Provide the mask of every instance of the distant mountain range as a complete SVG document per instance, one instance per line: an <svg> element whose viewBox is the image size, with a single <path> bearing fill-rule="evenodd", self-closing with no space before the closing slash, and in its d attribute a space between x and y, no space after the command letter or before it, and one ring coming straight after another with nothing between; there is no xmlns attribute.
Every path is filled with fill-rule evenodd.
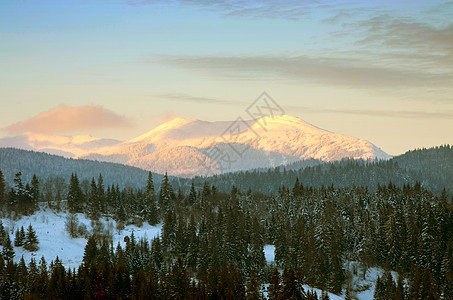
<svg viewBox="0 0 453 300"><path fill-rule="evenodd" d="M217 174L250 169L274 167L302 160L315 159L324 162L336 161L347 158L369 160L386 160L392 157L368 141L327 131L314 126L296 117L285 115L264 117L253 121L209 122L192 119L176 118L138 137L123 142L109 139L103 139L87 136L65 137L61 136L31 135L12 138L0 139L0 147L6 146L51 153L69 157L117 163L128 165L159 173L167 172L172 175L186 177Z"/></svg>
<svg viewBox="0 0 453 300"><path fill-rule="evenodd" d="M128 186L136 188L141 188L145 186L148 176L148 172L139 168L118 164L79 159L73 159L41 152L10 148L0 148L0 168L7 182L12 186L14 177L17 172L22 172L22 177L25 182L30 182L34 173L41 179L61 177L68 183L72 173L77 173L80 180L90 180L94 177L96 181L100 173L102 173L105 185L117 184L122 188ZM162 179L162 175L158 174L153 174L156 186L160 186Z"/></svg>
<svg viewBox="0 0 453 300"><path fill-rule="evenodd" d="M363 186L375 191L378 185L385 185L391 182L399 187L408 184L412 185L418 182L424 187L438 194L445 188L449 194L453 195L453 148L448 145L434 148L414 150L385 161L344 160L333 162L324 162L313 159L295 162L287 165L274 168L264 168L224 174L207 177L197 177L190 179L175 177L169 177L175 190L180 188L187 193L193 181L196 188L202 190L205 180L210 185L214 183L219 190L229 192L234 186L243 191L250 189L261 192L277 194L282 185L292 188L297 177L304 186L318 187L325 186L346 187ZM72 172L76 172L81 180L86 179L97 178L102 173L105 185L117 184L121 187L143 188L146 183L148 172L142 169L119 164L79 159L69 159L59 156L38 152L8 148L0 148L0 167L8 183L12 186L15 173L22 171L24 181L29 182L34 173L43 179L54 177L63 177L68 183ZM157 190L162 180L162 175L154 173L153 177Z"/></svg>

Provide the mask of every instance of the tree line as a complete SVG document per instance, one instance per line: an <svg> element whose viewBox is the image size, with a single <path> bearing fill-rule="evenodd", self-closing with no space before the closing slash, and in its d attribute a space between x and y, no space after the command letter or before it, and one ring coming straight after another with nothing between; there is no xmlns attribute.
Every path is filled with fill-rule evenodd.
<svg viewBox="0 0 453 300"><path fill-rule="evenodd" d="M367 187L337 188L330 186L313 187L304 185L297 177L292 187L282 185L275 194L249 190L243 191L233 186L230 192L224 192L206 182L198 189L193 182L188 192L176 191L165 174L159 190L155 190L151 172L144 188L138 189L103 185L102 175L92 180L89 191L83 193L75 173L71 177L67 197L69 211L84 213L94 219L110 214L117 222L131 223L145 221L151 224L163 223L161 236L149 241L136 242L134 236L127 238L125 250L95 238L90 238L85 249L84 265L78 270L60 270L69 277L84 278L92 285L83 289L83 294L95 295L97 281L107 294L113 290L112 285L106 283L107 278L133 278L125 287L127 298L133 298L134 280L147 282L144 286L153 286L153 280L157 283L155 292L144 287L142 292L165 298L183 294L182 298L205 297L213 299L254 295L261 297L259 292L264 284L270 284L269 296L278 299L288 288L297 300L312 297L300 287L305 284L338 294L350 294L346 265L350 261L360 261L364 277L368 268L377 267L397 271L399 282L395 282L386 275L378 280L375 297L379 299L450 299L453 295L453 206L445 190L439 195L432 193L420 184L398 186L392 183L377 186L376 191L370 191ZM266 264L263 248L267 244L275 245L275 265ZM106 261L106 270L98 270L100 263L91 264L100 259ZM232 296L225 289L232 286L239 293ZM119 268L117 258L122 252L125 257ZM109 274L118 268L127 275ZM19 195L19 182L14 193ZM166 280L178 282L176 286ZM285 270L281 276L278 270Z"/></svg>

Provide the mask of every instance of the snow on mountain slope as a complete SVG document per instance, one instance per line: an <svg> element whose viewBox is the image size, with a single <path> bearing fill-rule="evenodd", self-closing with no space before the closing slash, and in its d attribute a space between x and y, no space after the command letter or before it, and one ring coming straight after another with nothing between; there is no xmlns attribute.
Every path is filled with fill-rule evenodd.
<svg viewBox="0 0 453 300"><path fill-rule="evenodd" d="M4 138L0 139L0 147L13 147L27 150L31 150L49 153L50 154L60 155L68 158L82 155L88 152L96 151L106 147L110 147L121 142L113 139L104 139L95 137L88 135L68 136L37 134L27 134L22 136Z"/></svg>
<svg viewBox="0 0 453 300"><path fill-rule="evenodd" d="M162 173L166 171L171 175L184 176L205 175L263 167L270 167L293 162L298 160L312 158L327 161L340 160L344 158L363 159L388 159L390 156L368 141L324 130L314 126L293 116L284 115L263 117L255 121L215 122L209 122L192 119L176 118L136 138L111 146L78 156L83 158L121 163Z"/></svg>

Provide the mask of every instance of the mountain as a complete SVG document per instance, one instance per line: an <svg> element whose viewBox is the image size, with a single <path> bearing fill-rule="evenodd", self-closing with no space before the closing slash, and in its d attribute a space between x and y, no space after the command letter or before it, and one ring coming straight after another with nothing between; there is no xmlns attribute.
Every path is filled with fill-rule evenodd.
<svg viewBox="0 0 453 300"><path fill-rule="evenodd" d="M272 167L308 159L314 159L326 162L336 161L346 158L369 160L381 160L390 159L389 155L371 143L365 140L327 131L314 126L296 117L284 115L282 116L267 116L254 121L210 122L193 119L176 118L136 138L78 156L80 158L119 163L154 171L160 173L167 172L175 176L192 177L196 175L209 175L242 170Z"/></svg>
<svg viewBox="0 0 453 300"><path fill-rule="evenodd" d="M250 170L224 174L208 177L196 177L192 180L198 189L202 189L205 181L210 185L215 185L219 191L230 192L234 186L244 192L250 189L255 191L278 194L282 187L292 188L297 178L305 187L312 187L317 188L334 186L338 188L349 187L365 187L372 191L376 191L379 185L387 185L391 182L394 185L401 187L405 185L414 185L418 182L423 187L439 195L445 190L451 197L453 193L453 147L448 145L425 149L412 150L385 161L344 160L326 163L316 160L305 160L270 169L264 169ZM184 183L186 191L190 187L192 179Z"/></svg>
<svg viewBox="0 0 453 300"><path fill-rule="evenodd" d="M0 141L0 147L10 147L29 150L39 151L62 156L69 158L79 156L92 151L97 151L105 147L110 147L120 143L122 141L111 139L104 139L87 135L67 136L39 134L26 134L21 136L1 138Z"/></svg>
<svg viewBox="0 0 453 300"><path fill-rule="evenodd" d="M78 159L70 159L55 155L39 152L10 148L0 148L0 170L2 171L7 182L12 186L14 177L17 172L22 172L24 182L29 182L34 174L43 179L60 177L64 179L67 183L72 173L77 173L81 182L85 179L89 180L93 177L97 179L100 173L102 173L105 185L118 184L121 189L127 186L141 188L145 186L148 176L148 171L133 167L118 164L88 160ZM163 176L159 174L152 174L157 187L160 186Z"/></svg>

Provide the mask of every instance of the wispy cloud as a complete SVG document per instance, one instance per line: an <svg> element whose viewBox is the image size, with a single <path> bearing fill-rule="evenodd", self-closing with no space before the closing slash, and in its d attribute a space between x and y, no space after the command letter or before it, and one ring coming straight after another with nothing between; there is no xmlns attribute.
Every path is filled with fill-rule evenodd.
<svg viewBox="0 0 453 300"><path fill-rule="evenodd" d="M315 107L293 106L287 106L289 110L306 113L333 114L344 114L366 116L389 117L395 118L416 119L453 119L453 111L441 111L443 112L436 111L432 112L424 111L396 110L375 110L353 109L331 109Z"/></svg>
<svg viewBox="0 0 453 300"><path fill-rule="evenodd" d="M172 66L203 71L210 75L215 75L230 78L242 79L247 77L256 80L272 80L279 79L296 80L314 83L329 84L358 88L383 88L432 87L451 88L451 82L453 72L432 73L422 68L415 69L409 68L399 68L395 66L380 65L371 61L359 58L354 58L348 55L344 56L330 56L316 57L304 55L297 55L293 56L284 54L263 56L253 55L227 56L184 56L163 56L161 62Z"/></svg>
<svg viewBox="0 0 453 300"><path fill-rule="evenodd" d="M241 0L171 0L167 1L147 0L129 0L125 4L132 7L149 6L154 6L158 7L165 6L183 6L198 7L196 8L218 11L225 16L261 18L279 18L296 20L306 15L321 5L327 5L314 0L298 1L294 1L258 0L251 1ZM326 3L330 1L322 1Z"/></svg>
<svg viewBox="0 0 453 300"><path fill-rule="evenodd" d="M43 112L27 120L19 122L5 128L6 131L11 134L34 133L64 133L76 131L109 128L116 128L129 126L132 124L128 119L100 106L93 105L89 106L69 107L71 106L62 105L62 106Z"/></svg>
<svg viewBox="0 0 453 300"><path fill-rule="evenodd" d="M196 103L211 104L235 104L239 103L235 101L223 100L220 99L207 97L193 96L187 94L179 93L172 93L168 94L164 94L156 95L152 96L158 98L172 101Z"/></svg>

